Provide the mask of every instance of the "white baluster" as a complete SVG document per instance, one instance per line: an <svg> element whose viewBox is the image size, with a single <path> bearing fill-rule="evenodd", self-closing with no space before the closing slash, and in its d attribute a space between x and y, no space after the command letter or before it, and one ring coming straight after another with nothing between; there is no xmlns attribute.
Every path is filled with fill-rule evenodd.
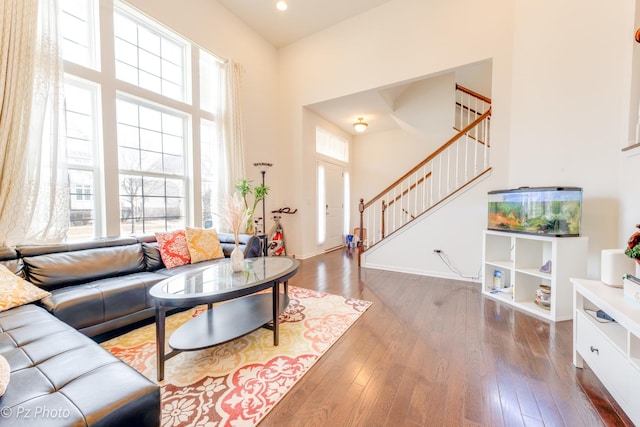
<svg viewBox="0 0 640 427"><path fill-rule="evenodd" d="M469 148L468 150L469 144L469 140L468 133L465 133L464 137L465 143L465 158L464 162L465 178L465 182L469 182L469 158L468 160L469 154L468 155Z"/></svg>
<svg viewBox="0 0 640 427"><path fill-rule="evenodd" d="M416 171L415 175L414 173L416 184L415 188L413 190L413 216L416 217L418 216L418 182L419 184L418 177L418 171Z"/></svg>

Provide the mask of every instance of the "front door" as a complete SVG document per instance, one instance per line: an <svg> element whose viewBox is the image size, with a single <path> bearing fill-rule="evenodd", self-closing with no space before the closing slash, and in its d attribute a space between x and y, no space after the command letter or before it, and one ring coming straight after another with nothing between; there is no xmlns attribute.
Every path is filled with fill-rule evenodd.
<svg viewBox="0 0 640 427"><path fill-rule="evenodd" d="M324 168L324 185L319 185L320 191L324 190L324 194L319 195L319 200L325 200L324 212L325 228L326 232L324 241L321 245L323 250L327 251L342 246L343 242L344 224L344 169L340 166L325 162L320 162L319 167Z"/></svg>

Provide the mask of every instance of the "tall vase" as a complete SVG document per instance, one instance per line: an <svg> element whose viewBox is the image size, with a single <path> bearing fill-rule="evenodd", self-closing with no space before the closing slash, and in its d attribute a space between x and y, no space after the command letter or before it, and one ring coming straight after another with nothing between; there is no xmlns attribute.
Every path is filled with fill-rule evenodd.
<svg viewBox="0 0 640 427"><path fill-rule="evenodd" d="M247 219L245 233L248 234L254 234L255 232L255 224L254 220L253 211L248 209L247 214Z"/></svg>
<svg viewBox="0 0 640 427"><path fill-rule="evenodd" d="M243 252L239 247L238 243L236 241L235 247L231 253L230 256L231 267L233 272L238 272L243 271L244 265L244 256Z"/></svg>

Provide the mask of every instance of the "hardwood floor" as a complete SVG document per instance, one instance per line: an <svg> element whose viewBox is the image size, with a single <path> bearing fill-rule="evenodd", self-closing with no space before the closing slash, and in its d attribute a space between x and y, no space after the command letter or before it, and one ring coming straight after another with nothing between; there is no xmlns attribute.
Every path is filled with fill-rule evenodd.
<svg viewBox="0 0 640 427"><path fill-rule="evenodd" d="M572 364L572 321L548 323L483 297L478 284L474 283L358 268L356 260L339 250L301 262L299 273L289 281L291 285L372 301L372 306L318 362L265 418L260 426L511 426L633 426L589 369L576 369Z"/></svg>

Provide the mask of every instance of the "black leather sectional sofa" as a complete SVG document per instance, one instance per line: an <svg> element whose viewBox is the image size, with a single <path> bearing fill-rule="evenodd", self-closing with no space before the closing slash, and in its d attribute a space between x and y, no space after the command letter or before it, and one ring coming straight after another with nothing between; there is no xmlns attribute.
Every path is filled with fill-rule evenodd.
<svg viewBox="0 0 640 427"><path fill-rule="evenodd" d="M195 268L205 268L216 260L165 269L154 236L96 240L88 242L47 246L26 246L15 248L0 248L0 262L16 274L52 294L38 303L23 305L0 313L0 353L8 360L11 370L9 386L0 400L0 425L42 426L155 426L160 424L160 391L158 386L101 348L91 337L111 332L153 316L154 312L148 292L151 287L168 276ZM246 235L241 237L241 246L245 251L245 257L260 256L260 239ZM218 233L224 253L227 258L234 247L233 235Z"/></svg>

